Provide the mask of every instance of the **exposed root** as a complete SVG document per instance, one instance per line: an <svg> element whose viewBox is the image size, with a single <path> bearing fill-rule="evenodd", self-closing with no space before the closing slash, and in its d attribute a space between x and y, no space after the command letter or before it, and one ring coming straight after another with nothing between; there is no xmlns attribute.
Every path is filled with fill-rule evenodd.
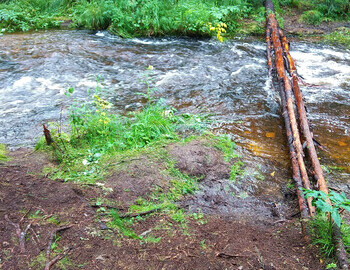
<svg viewBox="0 0 350 270"><path fill-rule="evenodd" d="M21 226L22 222L23 222L25 217L26 217L30 210L24 214L18 223L13 223L15 222L11 221L7 214L6 216L5 214L5 220L15 228L15 231L18 238L19 239L20 253L24 253L26 249L25 248L25 239L28 231L31 227L32 223L29 223L23 231L22 232Z"/></svg>

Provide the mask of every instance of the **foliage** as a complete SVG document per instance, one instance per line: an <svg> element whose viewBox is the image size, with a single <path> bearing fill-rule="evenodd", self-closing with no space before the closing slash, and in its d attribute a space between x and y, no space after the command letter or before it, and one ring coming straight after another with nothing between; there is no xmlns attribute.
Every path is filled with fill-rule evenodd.
<svg viewBox="0 0 350 270"><path fill-rule="evenodd" d="M300 18L300 21L310 24L315 25L317 25L321 23L323 19L322 14L320 11L316 10L310 10L303 13Z"/></svg>
<svg viewBox="0 0 350 270"><path fill-rule="evenodd" d="M61 10L66 1L60 0L51 1L41 0L21 0L17 1L9 1L8 3L0 4L0 28L5 29L6 32L23 31L42 29L56 28L60 25L61 21L59 18Z"/></svg>
<svg viewBox="0 0 350 270"><path fill-rule="evenodd" d="M333 220L338 227L342 226L341 225L341 218L339 214L339 209L343 209L350 212L350 200L346 198L344 191L340 194L333 191L330 191L328 195L322 191L309 190L303 189L304 195L305 193L305 198L313 197L313 205L315 205L317 210L323 213L330 213ZM331 204L328 203L329 200Z"/></svg>
<svg viewBox="0 0 350 270"><path fill-rule="evenodd" d="M332 237L331 229L328 216L324 213L318 215L310 221L309 226L310 234L312 238L312 244L318 246L323 256L328 259L333 259L335 248ZM350 253L350 226L346 224L342 224L341 229L342 236L343 242L346 248L348 253Z"/></svg>
<svg viewBox="0 0 350 270"><path fill-rule="evenodd" d="M342 44L348 47L350 47L350 29L343 27L345 28L340 28L336 31L333 32L329 34L324 37L327 42L334 43Z"/></svg>
<svg viewBox="0 0 350 270"><path fill-rule="evenodd" d="M336 20L341 20L341 19L345 20L349 18L350 2L347 0L286 0L279 0L279 5L291 7L299 9L304 11L301 19L307 23L314 24L318 24L323 21Z"/></svg>
<svg viewBox="0 0 350 270"><path fill-rule="evenodd" d="M0 161L6 161L8 160L6 146L2 144L0 144Z"/></svg>
<svg viewBox="0 0 350 270"><path fill-rule="evenodd" d="M112 112L112 104L100 97L101 93L99 86L96 90L90 93L88 102L82 104L77 100L72 104L69 115L69 125L70 133L64 133L58 125L52 124L51 131L53 140L55 141L52 145L53 152L55 156L60 163L61 168L56 170L54 174L54 178L64 178L66 181L71 180L78 180L84 182L95 182L102 177L104 172L102 163L104 159L122 152L132 151L143 148L156 142L177 140L178 136L176 132L184 126L196 129L199 123L197 121L193 121L193 117L188 115L183 116L176 114L176 110L167 107L158 102L150 103L145 106L143 110L130 113L129 115L123 116ZM35 149L46 148L42 139Z"/></svg>
<svg viewBox="0 0 350 270"><path fill-rule="evenodd" d="M231 140L229 136L225 135L221 136L218 136L212 137L213 143L213 147L217 148L218 149L223 153L225 161L228 162L234 162L231 166L230 175L230 180L235 181L237 176L242 174L245 171L242 169L243 163L239 158L235 151L235 143Z"/></svg>
<svg viewBox="0 0 350 270"><path fill-rule="evenodd" d="M8 32L19 31L27 31L33 29L44 29L56 27L60 24L59 17L72 18L76 27L91 29L108 29L113 33L124 37L137 36L182 35L209 36L213 34L209 29L208 24L210 23L215 26L225 24L229 34L235 33L241 27L243 19L255 13L255 9L261 5L262 1L233 0L217 1L211 0L207 1L195 0L125 0L82 0L78 1L68 0L55 0L51 1L41 0L10 0L0 5L0 26Z"/></svg>
<svg viewBox="0 0 350 270"><path fill-rule="evenodd" d="M335 192L331 191L327 194L321 191L310 190L302 189L304 194L305 194L305 198L313 197L313 205L315 205L317 210L319 213L315 218L311 220L310 225L310 230L313 240L312 239L313 244L319 246L322 253L326 258L332 258L335 248L332 239L332 228L333 222L340 228L343 236L343 240L344 244L347 248L348 253L349 252L350 238L350 226L342 222L339 212L342 208L343 209L350 212L350 200L346 198L346 196L344 192L340 194ZM329 204L330 201L332 205Z"/></svg>

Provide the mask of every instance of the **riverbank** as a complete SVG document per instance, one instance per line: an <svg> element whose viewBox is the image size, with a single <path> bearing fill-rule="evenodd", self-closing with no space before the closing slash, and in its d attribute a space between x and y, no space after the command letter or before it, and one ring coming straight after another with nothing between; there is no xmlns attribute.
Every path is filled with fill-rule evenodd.
<svg viewBox="0 0 350 270"><path fill-rule="evenodd" d="M149 0L145 5L140 5L136 2L116 2L112 0L84 1L77 2L65 0L48 3L41 1L33 2L9 1L0 5L0 22L1 34L22 31L33 31L45 29L74 29L107 30L112 34L123 37L140 37L181 36L204 37L216 36L220 41L243 35L252 35L264 37L265 29L265 11L262 1L254 1L250 2L242 1L227 1L219 4L215 1L178 1L171 3L166 0ZM278 18L286 33L295 36L315 40L321 40L331 43L336 43L349 46L350 42L349 31L350 26L347 19L349 7L344 4L321 3L313 0L302 0L298 1L275 1Z"/></svg>
<svg viewBox="0 0 350 270"><path fill-rule="evenodd" d="M159 190L170 190L175 176L164 173L164 160L154 159L153 151L128 159L118 165L110 165L108 169L111 173L102 183L94 185L85 185L49 179L41 173L44 167L53 167L58 166L48 155L28 149L21 149L10 153L11 161L0 166L1 184L0 230L1 256L0 266L5 269L42 269L47 259L46 252L51 232L63 227L70 227L57 233L52 242L50 260L61 254L67 255L57 263L53 269L138 269L146 267L160 269L186 269L190 268L203 269L213 268L244 269L323 269L316 251L308 246L302 235L298 218L281 213L277 205L260 203L235 193L229 178L229 164L225 162L219 150L211 147L205 138L187 143L172 144L162 148L176 161L175 166L182 174L201 175L198 186L200 193L205 192L202 198L188 194L177 200L174 208L154 209L150 203ZM15 229L11 222L19 224L22 231L30 224L32 228L26 232L25 251L20 253L18 239ZM235 198L233 213L223 213L217 210L232 202L228 197ZM207 187L212 187L216 194L205 195ZM149 206L147 212L144 206L147 201ZM260 212L259 219L254 215Z"/></svg>

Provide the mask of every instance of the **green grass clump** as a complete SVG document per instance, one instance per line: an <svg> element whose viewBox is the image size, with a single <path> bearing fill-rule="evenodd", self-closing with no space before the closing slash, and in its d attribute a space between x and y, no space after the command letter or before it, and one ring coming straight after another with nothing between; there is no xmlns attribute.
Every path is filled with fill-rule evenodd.
<svg viewBox="0 0 350 270"><path fill-rule="evenodd" d="M5 145L1 144L0 145L0 161L7 161L9 159L7 155L7 150Z"/></svg>
<svg viewBox="0 0 350 270"><path fill-rule="evenodd" d="M241 167L245 164L239 159L239 155L236 153L235 148L236 147L235 143L231 140L229 136L225 135L221 135L223 136L212 136L211 138L212 142L212 146L216 148L222 152L224 157L225 162L232 162L230 173L230 180L235 181L237 177L237 176L241 175L244 171Z"/></svg>
<svg viewBox="0 0 350 270"><path fill-rule="evenodd" d="M329 220L328 215L324 214L319 214L309 222L309 228L312 239L312 244L318 247L321 253L324 258L330 261L335 261L335 248L332 237L332 231ZM340 228L341 228L342 237L345 248L346 246L346 250L350 255L350 226L343 222Z"/></svg>
<svg viewBox="0 0 350 270"><path fill-rule="evenodd" d="M168 142L180 140L177 131L184 128L193 130L200 129L205 123L198 121L198 116L184 115L176 114L175 110L152 100L149 101L142 110L130 113L126 117L112 111L112 104L102 98L101 88L97 87L95 91L91 92L88 100L85 104L78 101L73 102L69 114L68 133L61 131L61 127L54 123L51 128L52 137L55 142L49 147L60 164L60 167L55 169L53 176L55 178L62 178L68 181L72 180L82 182L94 183L98 180L102 178L106 171L105 167L109 160L113 159L116 160L121 155L132 154L133 152L155 143L166 141ZM41 138L35 149L48 148L45 144L45 140ZM66 94L71 95L74 89L70 89Z"/></svg>
<svg viewBox="0 0 350 270"><path fill-rule="evenodd" d="M332 43L340 44L344 45L349 48L350 48L350 28L345 28L339 28L338 30L326 35L325 36L324 38L327 42Z"/></svg>
<svg viewBox="0 0 350 270"><path fill-rule="evenodd" d="M339 0L279 0L274 2L278 2L278 6L290 7L298 9L303 12L301 19L303 21L310 24L316 25L324 21L337 21L341 20L345 21L349 19L350 13L350 6L349 1Z"/></svg>
<svg viewBox="0 0 350 270"><path fill-rule="evenodd" d="M67 1L63 0L48 1L44 0L20 0L18 1L10 1L0 4L0 28L5 30L5 32L27 31L31 30L46 29L55 28L59 27L62 21L59 17L62 15L62 11L63 7L67 5Z"/></svg>
<svg viewBox="0 0 350 270"><path fill-rule="evenodd" d="M320 11L316 10L310 10L303 13L300 18L300 21L304 22L308 24L317 25L321 23L323 19L322 13Z"/></svg>

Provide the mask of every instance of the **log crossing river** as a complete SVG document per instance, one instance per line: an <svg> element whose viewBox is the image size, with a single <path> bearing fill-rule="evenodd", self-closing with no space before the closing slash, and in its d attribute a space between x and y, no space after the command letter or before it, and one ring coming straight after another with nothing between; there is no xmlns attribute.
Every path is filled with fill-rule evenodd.
<svg viewBox="0 0 350 270"><path fill-rule="evenodd" d="M213 121L213 131L230 134L239 146L238 150L246 160L248 179L251 193L263 196L278 195L289 174L286 170L290 165L278 100L278 94L271 92L267 74L265 41L251 38L234 40L222 43L212 40L176 39L171 38L155 39L121 39L104 32L76 31L60 30L53 31L5 35L0 37L0 143L5 143L11 147L32 146L42 133L41 123L59 119L61 107L67 107L71 101L63 94L70 86L75 88L75 97L83 99L87 97L87 91L96 87L96 75L103 78L103 88L109 89L105 94L121 113L141 108L145 102L137 92L145 92L145 84L141 82L146 69L150 65L154 67L150 78L151 85L157 88L155 95L182 112L201 113L210 113ZM310 86L301 86L308 111L308 117L313 125L314 138L330 151L319 153L323 164L327 166L327 178L333 186L349 191L350 161L350 51L340 47L297 41L292 41L291 53L296 62L298 72Z"/></svg>

